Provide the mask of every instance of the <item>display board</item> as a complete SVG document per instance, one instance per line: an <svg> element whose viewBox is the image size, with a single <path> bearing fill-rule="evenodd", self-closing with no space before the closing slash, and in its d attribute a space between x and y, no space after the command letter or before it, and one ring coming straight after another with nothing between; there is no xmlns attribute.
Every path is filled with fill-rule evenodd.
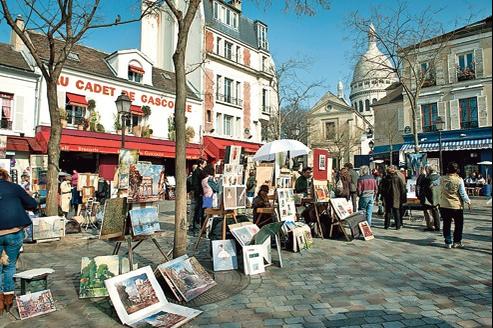
<svg viewBox="0 0 493 328"><path fill-rule="evenodd" d="M292 188L278 188L277 191L277 197L279 209L279 214L282 221L296 221L296 210L294 196L294 192Z"/></svg>
<svg viewBox="0 0 493 328"><path fill-rule="evenodd" d="M329 172L329 165L330 159L328 150L315 148L312 152L313 160L313 179L321 181L327 181L331 173L331 166Z"/></svg>

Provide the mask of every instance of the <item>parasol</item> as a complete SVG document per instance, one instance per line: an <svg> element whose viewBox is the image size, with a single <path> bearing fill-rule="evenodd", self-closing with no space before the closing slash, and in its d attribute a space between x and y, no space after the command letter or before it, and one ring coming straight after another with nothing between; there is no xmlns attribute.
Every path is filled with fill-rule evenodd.
<svg viewBox="0 0 493 328"><path fill-rule="evenodd" d="M281 140L277 140L264 144L256 153L253 158L256 161L270 161L275 160L276 154L281 153L289 153L289 156L292 158L299 156L306 155L310 152L310 149L302 143L296 140L288 139L283 139Z"/></svg>

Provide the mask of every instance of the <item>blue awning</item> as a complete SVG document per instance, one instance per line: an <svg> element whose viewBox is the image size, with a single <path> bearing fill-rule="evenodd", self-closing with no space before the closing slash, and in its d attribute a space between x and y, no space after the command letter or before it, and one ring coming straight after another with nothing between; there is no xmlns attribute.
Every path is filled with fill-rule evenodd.
<svg viewBox="0 0 493 328"><path fill-rule="evenodd" d="M442 151L457 151L461 150L484 149L492 149L492 138L486 138L484 139L463 140L453 141L448 141L442 142ZM424 152L435 152L439 151L439 142L434 142L432 143L424 143L420 144L420 150ZM405 152L410 152L414 151L414 144L405 144L401 147L400 151Z"/></svg>
<svg viewBox="0 0 493 328"><path fill-rule="evenodd" d="M374 147L372 155L387 154L390 152L390 145L382 145L380 146L376 146ZM399 151L403 145L404 144L394 144L396 145L392 145L392 151L395 152Z"/></svg>

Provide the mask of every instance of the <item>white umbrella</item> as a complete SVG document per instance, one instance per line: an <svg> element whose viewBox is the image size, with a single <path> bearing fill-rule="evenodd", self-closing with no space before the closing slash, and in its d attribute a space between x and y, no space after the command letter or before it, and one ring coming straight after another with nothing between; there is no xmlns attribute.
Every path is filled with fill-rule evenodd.
<svg viewBox="0 0 493 328"><path fill-rule="evenodd" d="M256 161L270 161L275 160L276 154L281 153L289 153L289 156L292 158L299 156L306 155L310 152L310 149L302 143L296 140L288 139L284 139L280 140L276 140L263 145L256 153L253 158Z"/></svg>

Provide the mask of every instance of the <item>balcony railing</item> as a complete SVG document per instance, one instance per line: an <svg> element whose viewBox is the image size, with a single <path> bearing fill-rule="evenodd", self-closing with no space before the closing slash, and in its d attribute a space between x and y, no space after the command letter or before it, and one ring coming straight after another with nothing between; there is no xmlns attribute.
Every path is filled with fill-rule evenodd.
<svg viewBox="0 0 493 328"><path fill-rule="evenodd" d="M461 124L461 129L478 128L478 121L462 121Z"/></svg>
<svg viewBox="0 0 493 328"><path fill-rule="evenodd" d="M12 121L11 121L7 119L1 119L0 122L0 127L1 129L5 129L12 130Z"/></svg>
<svg viewBox="0 0 493 328"><path fill-rule="evenodd" d="M233 52L234 51L225 51L222 53L216 51L215 54L219 56L237 63L242 64L242 56Z"/></svg>
<svg viewBox="0 0 493 328"><path fill-rule="evenodd" d="M422 132L433 132L437 131L436 126L434 125L430 126L423 126L422 130L424 131Z"/></svg>
<svg viewBox="0 0 493 328"><path fill-rule="evenodd" d="M261 109L262 113L267 114L269 114L270 116L272 109L270 106L262 106Z"/></svg>
<svg viewBox="0 0 493 328"><path fill-rule="evenodd" d="M216 96L217 101L218 101L230 104L241 107L243 103L243 100L238 98L232 97L231 95L219 94L219 92Z"/></svg>

